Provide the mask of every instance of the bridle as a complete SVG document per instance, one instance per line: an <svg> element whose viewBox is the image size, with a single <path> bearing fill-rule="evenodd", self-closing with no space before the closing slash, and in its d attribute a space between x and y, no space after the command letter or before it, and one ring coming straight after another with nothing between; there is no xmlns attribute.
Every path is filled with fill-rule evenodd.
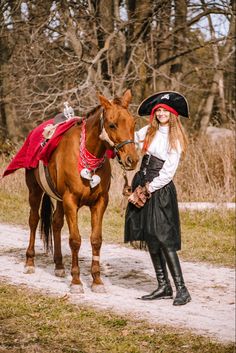
<svg viewBox="0 0 236 353"><path fill-rule="evenodd" d="M106 141L111 147L114 151L116 155L118 161L123 167L123 164L119 154L119 151L124 145L132 143L135 143L135 141L130 139L115 144L110 138L107 133L104 126L104 109L103 109L100 116L100 121L101 133L99 137L102 140Z"/></svg>

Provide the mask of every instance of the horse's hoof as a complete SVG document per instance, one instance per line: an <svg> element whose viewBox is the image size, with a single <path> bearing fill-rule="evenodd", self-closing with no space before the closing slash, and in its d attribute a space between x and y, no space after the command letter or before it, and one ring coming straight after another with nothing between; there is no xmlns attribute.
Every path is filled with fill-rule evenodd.
<svg viewBox="0 0 236 353"><path fill-rule="evenodd" d="M25 266L24 271L23 270L24 274L30 274L35 273L35 267L33 266Z"/></svg>
<svg viewBox="0 0 236 353"><path fill-rule="evenodd" d="M93 292L98 293L106 293L106 290L104 285L102 284L92 284L91 289Z"/></svg>
<svg viewBox="0 0 236 353"><path fill-rule="evenodd" d="M71 284L70 289L71 294L83 294L84 292L83 285L81 284Z"/></svg>
<svg viewBox="0 0 236 353"><path fill-rule="evenodd" d="M65 277L66 274L64 269L55 269L55 276L60 277Z"/></svg>

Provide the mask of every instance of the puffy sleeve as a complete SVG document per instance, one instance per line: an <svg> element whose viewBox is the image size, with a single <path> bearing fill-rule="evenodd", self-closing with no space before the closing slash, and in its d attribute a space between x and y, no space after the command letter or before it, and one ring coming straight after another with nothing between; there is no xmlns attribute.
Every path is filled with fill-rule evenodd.
<svg viewBox="0 0 236 353"><path fill-rule="evenodd" d="M148 125L145 126L139 130L137 131L135 131L134 136L135 143L138 148L142 149L143 145L143 142L145 138L148 128Z"/></svg>
<svg viewBox="0 0 236 353"><path fill-rule="evenodd" d="M159 176L155 177L149 185L149 192L153 192L163 187L169 183L173 178L177 170L181 155L181 150L180 145L179 145L177 150L170 150L167 155L167 159L165 161L161 170L160 171Z"/></svg>

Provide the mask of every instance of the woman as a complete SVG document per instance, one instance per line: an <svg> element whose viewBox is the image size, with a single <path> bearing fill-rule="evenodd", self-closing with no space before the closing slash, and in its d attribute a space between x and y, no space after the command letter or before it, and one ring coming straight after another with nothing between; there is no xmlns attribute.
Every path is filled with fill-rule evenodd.
<svg viewBox="0 0 236 353"><path fill-rule="evenodd" d="M140 169L136 174L132 182L132 189L133 193L129 196L125 222L125 242L140 240L146 242L155 271L158 283L158 288L151 293L141 297L142 300L164 299L173 298L173 291L169 280L166 265L166 261L176 288L176 295L172 305L184 305L192 299L185 285L179 260L177 253L181 248L181 240L179 214L176 191L174 184L172 180L177 169L180 159L182 153L186 153L187 139L180 121L179 116L187 117L189 116L187 100L181 94L171 91L154 94L143 101L138 108L138 115L143 116L150 115L150 123L135 133L135 141L142 150L143 157Z"/></svg>

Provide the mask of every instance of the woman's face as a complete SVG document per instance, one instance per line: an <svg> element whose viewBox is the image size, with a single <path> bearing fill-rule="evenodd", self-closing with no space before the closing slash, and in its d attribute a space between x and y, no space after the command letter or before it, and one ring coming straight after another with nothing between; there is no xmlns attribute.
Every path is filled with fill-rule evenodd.
<svg viewBox="0 0 236 353"><path fill-rule="evenodd" d="M161 107L160 107L156 110L155 114L156 118L160 123L161 126L164 126L169 124L170 116L171 113L165 109Z"/></svg>

